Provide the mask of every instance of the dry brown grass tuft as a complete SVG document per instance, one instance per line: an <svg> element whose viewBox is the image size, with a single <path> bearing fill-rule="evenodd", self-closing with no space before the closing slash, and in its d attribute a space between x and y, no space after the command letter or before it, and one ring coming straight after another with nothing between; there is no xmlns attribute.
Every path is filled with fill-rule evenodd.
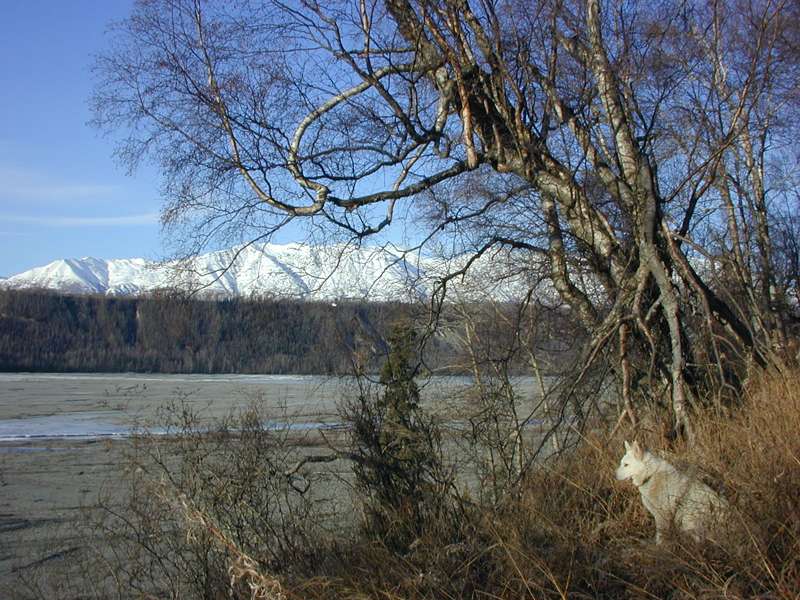
<svg viewBox="0 0 800 600"><path fill-rule="evenodd" d="M494 537L508 557L502 571L507 579L516 578L525 583L522 597L669 598L723 597L736 598L762 597L794 599L800 597L800 374L765 377L754 383L731 418L709 413L697 416L697 442L692 448L680 447L667 450L657 434L639 435L646 444L672 462L695 473L726 496L731 504L731 516L717 542L696 543L677 537L661 548L651 543L655 527L632 485L615 481L613 473L622 453L622 439L634 432L623 432L608 442L599 435L589 436L579 449L537 469L528 479L522 500L503 516Z"/></svg>

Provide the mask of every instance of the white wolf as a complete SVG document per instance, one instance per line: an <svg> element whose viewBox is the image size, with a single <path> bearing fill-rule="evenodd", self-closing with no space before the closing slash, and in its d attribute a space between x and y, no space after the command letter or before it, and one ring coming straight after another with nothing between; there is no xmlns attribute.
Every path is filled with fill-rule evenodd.
<svg viewBox="0 0 800 600"><path fill-rule="evenodd" d="M690 534L696 542L708 537L728 508L727 502L700 480L678 470L675 466L645 450L635 440L632 445L625 441L625 453L616 472L617 481L630 479L639 490L643 504L655 519L656 531L656 544L661 543L664 534L674 526L677 530Z"/></svg>

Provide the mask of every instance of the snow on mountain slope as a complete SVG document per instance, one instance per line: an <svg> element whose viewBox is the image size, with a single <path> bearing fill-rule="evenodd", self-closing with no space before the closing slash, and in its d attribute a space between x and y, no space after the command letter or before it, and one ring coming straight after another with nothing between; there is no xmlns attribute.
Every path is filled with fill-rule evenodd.
<svg viewBox="0 0 800 600"><path fill-rule="evenodd" d="M12 289L45 289L73 293L92 293L112 295L135 295L166 288L199 290L202 294L218 296L267 296L317 300L340 299L344 298L380 300L410 300L425 295L427 291L416 266L405 260L402 255L383 248L371 247L344 250L339 246L309 246L301 244L262 244L217 251L182 262L154 263L139 258L106 260L88 257L79 259L62 259L21 273L0 281L0 287Z"/></svg>
<svg viewBox="0 0 800 600"><path fill-rule="evenodd" d="M322 300L346 298L380 300L402 299L409 300L425 293L417 287L418 271L401 256L383 248L366 247L358 249L345 249L339 246L307 246L300 244L263 244L216 252L200 256L187 265L188 269L172 269L178 277L180 287L201 288L207 293L224 295L269 296Z"/></svg>
<svg viewBox="0 0 800 600"><path fill-rule="evenodd" d="M468 263L468 255L449 260L421 257L381 247L346 248L342 246L312 246L296 243L284 244L254 244L203 254L184 262L152 263L140 258L107 260L92 258L64 259L0 280L0 287L14 289L45 289L73 293L92 293L112 295L138 295L165 288L178 288L216 297L235 296L277 297L311 300L364 299L375 301L410 301L429 297L442 276L457 273ZM465 276L458 275L448 283L448 298L470 300L482 299L509 300L521 299L533 287L541 300L556 296L548 281L538 283L533 276L542 265L522 263L519 255L506 251L486 253L473 263Z"/></svg>
<svg viewBox="0 0 800 600"><path fill-rule="evenodd" d="M75 293L101 293L105 292L104 280L107 279L107 268L106 261L88 257L81 259L63 259L55 261L45 266L35 268L18 275L12 276L2 282L3 287L12 288L43 288Z"/></svg>

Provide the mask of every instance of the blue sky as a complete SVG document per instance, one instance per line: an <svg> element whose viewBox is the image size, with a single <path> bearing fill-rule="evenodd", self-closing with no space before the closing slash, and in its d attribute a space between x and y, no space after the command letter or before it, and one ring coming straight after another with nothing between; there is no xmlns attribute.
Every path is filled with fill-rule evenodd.
<svg viewBox="0 0 800 600"><path fill-rule="evenodd" d="M88 125L92 55L105 48L107 24L128 15L133 0L11 0L0 3L0 202L0 275L5 276L64 257L96 256L106 258L137 256L157 258L163 255L158 217L160 204L158 172L146 166L129 177L112 156L114 144Z"/></svg>
<svg viewBox="0 0 800 600"><path fill-rule="evenodd" d="M0 276L9 276L60 258L92 256L100 258L142 257L153 259L166 258L168 244L163 244L159 216L162 200L159 192L160 176L155 166L142 164L132 176L113 157L115 143L87 123L90 119L89 102L93 86L91 69L95 56L109 47L109 25L130 15L134 0L0 0L0 190ZM295 222L274 237L277 243L307 239L312 224ZM395 226L386 238L402 245L411 244Z"/></svg>

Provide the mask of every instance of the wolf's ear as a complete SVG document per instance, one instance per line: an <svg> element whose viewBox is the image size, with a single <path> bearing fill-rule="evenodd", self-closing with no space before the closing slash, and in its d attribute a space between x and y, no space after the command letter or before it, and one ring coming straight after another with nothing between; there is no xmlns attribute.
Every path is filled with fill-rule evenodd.
<svg viewBox="0 0 800 600"><path fill-rule="evenodd" d="M625 440L624 443L624 447L626 451L626 452L630 451L631 446L627 440Z"/></svg>
<svg viewBox="0 0 800 600"><path fill-rule="evenodd" d="M634 441L631 447L633 454L634 458L638 460L643 460L644 452L638 441Z"/></svg>

